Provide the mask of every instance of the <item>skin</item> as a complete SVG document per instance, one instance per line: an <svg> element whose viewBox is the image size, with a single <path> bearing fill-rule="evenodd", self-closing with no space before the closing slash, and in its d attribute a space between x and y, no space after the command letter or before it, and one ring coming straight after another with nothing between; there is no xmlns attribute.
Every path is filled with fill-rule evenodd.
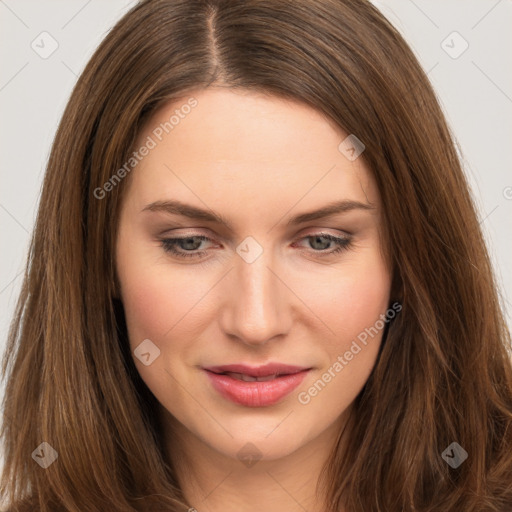
<svg viewBox="0 0 512 512"><path fill-rule="evenodd" d="M389 307L391 279L390 267L384 258L381 237L381 206L377 185L361 157L352 162L337 148L347 134L310 106L262 94L218 87L194 92L198 105L144 157L130 176L121 211L116 251L116 263L132 352L147 338L159 348L161 354L147 367L134 355L138 372L161 405L161 417L166 427L165 448L176 467L187 503L201 511L323 511L321 498L315 495L315 487L323 465L348 417L352 403L366 382L375 363L382 336L382 329L360 350L307 404L299 403L298 394L306 391L345 353L363 330L373 325ZM299 387L274 406L246 407L226 400L213 389L202 366L241 363L257 366L272 361L314 368ZM231 231L225 225L144 209L149 203L173 199L217 212L234 225ZM285 224L293 215L314 210L341 198L373 205L373 210L357 209L290 227ZM162 238L204 235L211 240L176 247L183 252L206 252L203 257L182 259L164 251ZM146 125L139 137L139 145L188 98L165 105ZM247 236L253 237L264 252L250 264L235 251ZM307 238L319 233L342 237L351 236L351 247L337 254L322 256L338 247L324 239ZM262 458L248 468L236 454L247 443L254 445Z"/></svg>

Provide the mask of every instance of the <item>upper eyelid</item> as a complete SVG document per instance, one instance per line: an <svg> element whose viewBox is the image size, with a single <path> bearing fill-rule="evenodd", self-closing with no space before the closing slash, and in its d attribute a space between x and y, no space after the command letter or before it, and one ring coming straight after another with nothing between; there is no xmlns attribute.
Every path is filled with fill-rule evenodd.
<svg viewBox="0 0 512 512"><path fill-rule="evenodd" d="M326 237L331 237L336 238L342 240L352 241L353 235L349 233L339 234L334 235L334 234L322 231L314 231L316 232L303 234L294 239L294 243L301 240L317 236ZM188 234L173 236L165 236L160 239L161 242L170 241L178 241L185 240L189 238L199 238L203 241L215 242L215 239L209 236L202 234L195 234ZM201 251L198 248L197 251ZM188 251L192 253L194 251Z"/></svg>
<svg viewBox="0 0 512 512"><path fill-rule="evenodd" d="M327 235L340 238L348 238L354 236L354 233L346 230L337 230L333 228L327 228L317 227L308 229L316 229L313 231L308 231L300 234L293 238L296 240L306 237L322 235ZM202 237L214 242L221 237L210 236L209 234L191 232L193 233L174 234L175 229L166 231L158 237L161 239L179 239L197 237ZM328 232L328 230L333 230L337 231L336 233ZM245 237L244 237L239 241L241 242Z"/></svg>

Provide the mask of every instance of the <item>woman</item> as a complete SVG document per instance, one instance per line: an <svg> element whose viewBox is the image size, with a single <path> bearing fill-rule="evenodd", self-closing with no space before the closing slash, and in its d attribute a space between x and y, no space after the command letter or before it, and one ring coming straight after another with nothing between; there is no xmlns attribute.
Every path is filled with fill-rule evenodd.
<svg viewBox="0 0 512 512"><path fill-rule="evenodd" d="M497 298L496 285L472 200L442 113L427 78L400 35L371 4L361 0L253 0L237 3L218 0L148 0L138 3L109 33L80 77L62 119L48 164L28 265L4 363L7 381L3 427L5 466L1 487L9 510L71 511L216 510L403 511L508 511L512 509L512 365L507 350L511 342Z"/></svg>

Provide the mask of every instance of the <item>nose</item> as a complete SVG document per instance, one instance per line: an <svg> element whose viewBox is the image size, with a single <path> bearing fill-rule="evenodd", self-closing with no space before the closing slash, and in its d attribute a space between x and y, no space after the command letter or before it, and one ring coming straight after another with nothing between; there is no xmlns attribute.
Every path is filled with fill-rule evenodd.
<svg viewBox="0 0 512 512"><path fill-rule="evenodd" d="M227 278L225 292L229 299L223 303L225 308L221 313L221 327L228 336L235 337L240 341L249 346L257 346L264 345L271 340L288 332L292 321L290 295L294 295L285 284L285 276L280 276L273 263L270 252L265 251L254 261L250 263L241 258L235 258L235 267Z"/></svg>

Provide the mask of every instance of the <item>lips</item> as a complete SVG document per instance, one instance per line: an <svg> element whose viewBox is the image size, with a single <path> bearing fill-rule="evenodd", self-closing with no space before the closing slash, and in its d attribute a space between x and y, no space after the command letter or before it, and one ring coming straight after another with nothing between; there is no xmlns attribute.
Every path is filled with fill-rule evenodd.
<svg viewBox="0 0 512 512"><path fill-rule="evenodd" d="M301 383L311 368L288 365L277 363L270 363L263 366L255 367L239 364L207 367L203 368L215 390L225 398L238 404L250 407L259 407L272 405L280 401Z"/></svg>
<svg viewBox="0 0 512 512"><path fill-rule="evenodd" d="M278 363L270 363L257 367L253 367L242 364L234 364L219 366L215 366L205 367L205 370L218 374L235 373L255 377L265 377L273 375L288 375L297 373L309 369L308 367L302 367Z"/></svg>
<svg viewBox="0 0 512 512"><path fill-rule="evenodd" d="M225 372L219 375L226 375L232 378L243 381L248 382L258 381L259 382L272 380L278 376L277 374L272 374L270 375L257 377L242 373L230 372Z"/></svg>

